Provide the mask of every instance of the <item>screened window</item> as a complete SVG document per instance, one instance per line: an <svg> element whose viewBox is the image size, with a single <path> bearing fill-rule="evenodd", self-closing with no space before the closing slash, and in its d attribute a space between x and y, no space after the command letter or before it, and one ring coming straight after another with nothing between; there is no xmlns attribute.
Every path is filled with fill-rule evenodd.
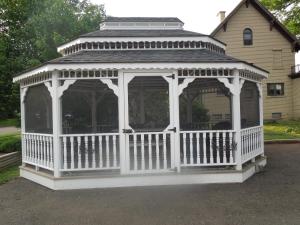
<svg viewBox="0 0 300 225"><path fill-rule="evenodd" d="M249 28L245 28L247 29L244 29L243 35L243 39L244 45L248 46L253 45L253 33L251 29Z"/></svg>
<svg viewBox="0 0 300 225"><path fill-rule="evenodd" d="M160 77L135 77L128 85L128 97L129 119L129 123L132 128L136 131L140 132L147 131L161 131L165 129L170 123L169 95L169 84L164 78Z"/></svg>
<svg viewBox="0 0 300 225"><path fill-rule="evenodd" d="M284 83L268 83L267 86L267 92L268 96L283 96L284 94Z"/></svg>
<svg viewBox="0 0 300 225"><path fill-rule="evenodd" d="M29 88L26 95L24 105L25 103L25 131L35 133L52 133L52 100L49 92L44 84L41 85L30 87Z"/></svg>
<svg viewBox="0 0 300 225"><path fill-rule="evenodd" d="M259 108L259 92L255 83L246 80L241 91L240 97L241 113L241 126L242 128L246 128L260 125Z"/></svg>
<svg viewBox="0 0 300 225"><path fill-rule="evenodd" d="M79 134L84 133L101 133L118 132L118 99L111 89L109 89L107 85L98 80L79 80L69 87L62 97L62 122L63 133L75 133Z"/></svg>
<svg viewBox="0 0 300 225"><path fill-rule="evenodd" d="M216 79L200 79L198 78L188 85L180 96L180 126L181 130L227 130L232 129L231 112L231 96L229 90L220 82Z"/></svg>

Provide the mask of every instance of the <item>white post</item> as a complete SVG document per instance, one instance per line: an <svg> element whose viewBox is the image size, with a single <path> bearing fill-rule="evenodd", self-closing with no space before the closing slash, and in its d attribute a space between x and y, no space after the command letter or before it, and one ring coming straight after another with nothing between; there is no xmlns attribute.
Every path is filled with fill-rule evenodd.
<svg viewBox="0 0 300 225"><path fill-rule="evenodd" d="M25 99L28 88L29 87L22 88L21 86L20 89L20 97L21 95L20 101L20 105L21 121L21 131L22 147L22 164L24 167L24 163L25 145L23 135L25 132Z"/></svg>
<svg viewBox="0 0 300 225"><path fill-rule="evenodd" d="M58 93L59 85L59 79L58 81L59 72L57 71L53 71L52 74L52 95L51 93L52 99L52 109L53 129L53 149L54 173L54 177L60 177L61 175L60 169L61 165L61 155L62 157L60 145L61 123L61 105L60 98Z"/></svg>
<svg viewBox="0 0 300 225"><path fill-rule="evenodd" d="M173 82L173 94L174 102L173 100L174 106L173 108L174 112L174 125L176 129L176 133L174 134L175 144L174 153L175 167L177 168L177 172L179 172L181 171L180 160L180 119L179 100L179 96L180 98L178 87L178 71L173 71L173 73L175 76L175 78Z"/></svg>
<svg viewBox="0 0 300 225"><path fill-rule="evenodd" d="M263 84L261 83L257 83L257 85L259 93L259 106L260 122L260 126L262 127L261 130L262 128L261 135L261 148L262 152L261 156L264 156L264 122L263 117L264 119L263 101Z"/></svg>
<svg viewBox="0 0 300 225"><path fill-rule="evenodd" d="M236 166L236 170L242 170L242 160L241 153L242 155L241 144L241 118L240 111L241 113L240 106L240 93L241 89L240 84L239 72L240 71L236 70L234 72L234 76L233 81L234 91L232 94L232 114L233 128L235 132L236 152L235 156Z"/></svg>
<svg viewBox="0 0 300 225"><path fill-rule="evenodd" d="M118 81L119 91L118 102L119 122L119 142L120 150L119 148L120 154L120 170L121 174L126 174L127 170L126 155L126 141L125 136L123 132L123 129L125 125L125 117L124 119L125 111L124 102L125 98L123 92L124 94L124 73L121 71L119 71L118 76Z"/></svg>

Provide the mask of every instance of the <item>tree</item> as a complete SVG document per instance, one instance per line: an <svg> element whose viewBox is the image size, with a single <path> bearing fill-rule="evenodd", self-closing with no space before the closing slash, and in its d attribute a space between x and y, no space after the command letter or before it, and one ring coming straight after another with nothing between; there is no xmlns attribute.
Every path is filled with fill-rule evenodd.
<svg viewBox="0 0 300 225"><path fill-rule="evenodd" d="M300 0L261 0L261 1L269 10L273 12L278 19L294 34L296 35L300 35Z"/></svg>
<svg viewBox="0 0 300 225"><path fill-rule="evenodd" d="M14 116L16 110L18 112L19 105L18 86L12 83L12 77L22 71L57 57L60 55L56 52L56 47L84 33L99 29L99 25L105 15L104 6L92 4L89 0L0 0L0 119Z"/></svg>

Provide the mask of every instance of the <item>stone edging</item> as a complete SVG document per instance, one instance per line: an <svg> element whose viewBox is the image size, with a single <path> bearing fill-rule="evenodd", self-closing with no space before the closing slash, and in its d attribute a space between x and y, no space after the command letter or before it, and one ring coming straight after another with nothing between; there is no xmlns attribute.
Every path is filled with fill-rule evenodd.
<svg viewBox="0 0 300 225"><path fill-rule="evenodd" d="M21 152L11 152L13 153L8 153L0 156L0 170L1 170L10 166L17 165L19 165L21 162Z"/></svg>
<svg viewBox="0 0 300 225"><path fill-rule="evenodd" d="M291 144L300 143L300 139L282 139L280 140L269 140L263 142L266 144Z"/></svg>

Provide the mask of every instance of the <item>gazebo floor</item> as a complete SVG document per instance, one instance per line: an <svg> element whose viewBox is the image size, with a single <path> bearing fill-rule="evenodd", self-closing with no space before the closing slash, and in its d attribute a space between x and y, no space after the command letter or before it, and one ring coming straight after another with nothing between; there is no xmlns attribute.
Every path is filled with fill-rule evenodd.
<svg viewBox="0 0 300 225"><path fill-rule="evenodd" d="M261 171L262 167L266 166L266 157L260 157L254 162L245 165L241 171L237 171L230 167L221 169L216 168L184 169L179 173L173 172L160 174L126 175L121 175L117 172L105 173L94 172L65 174L59 178L55 178L53 175L41 170L37 172L33 167L23 166L20 167L20 176L30 180L54 190L82 189L97 188L109 188L122 187L139 186L172 185L195 184L222 183L241 183L243 182L256 173Z"/></svg>

